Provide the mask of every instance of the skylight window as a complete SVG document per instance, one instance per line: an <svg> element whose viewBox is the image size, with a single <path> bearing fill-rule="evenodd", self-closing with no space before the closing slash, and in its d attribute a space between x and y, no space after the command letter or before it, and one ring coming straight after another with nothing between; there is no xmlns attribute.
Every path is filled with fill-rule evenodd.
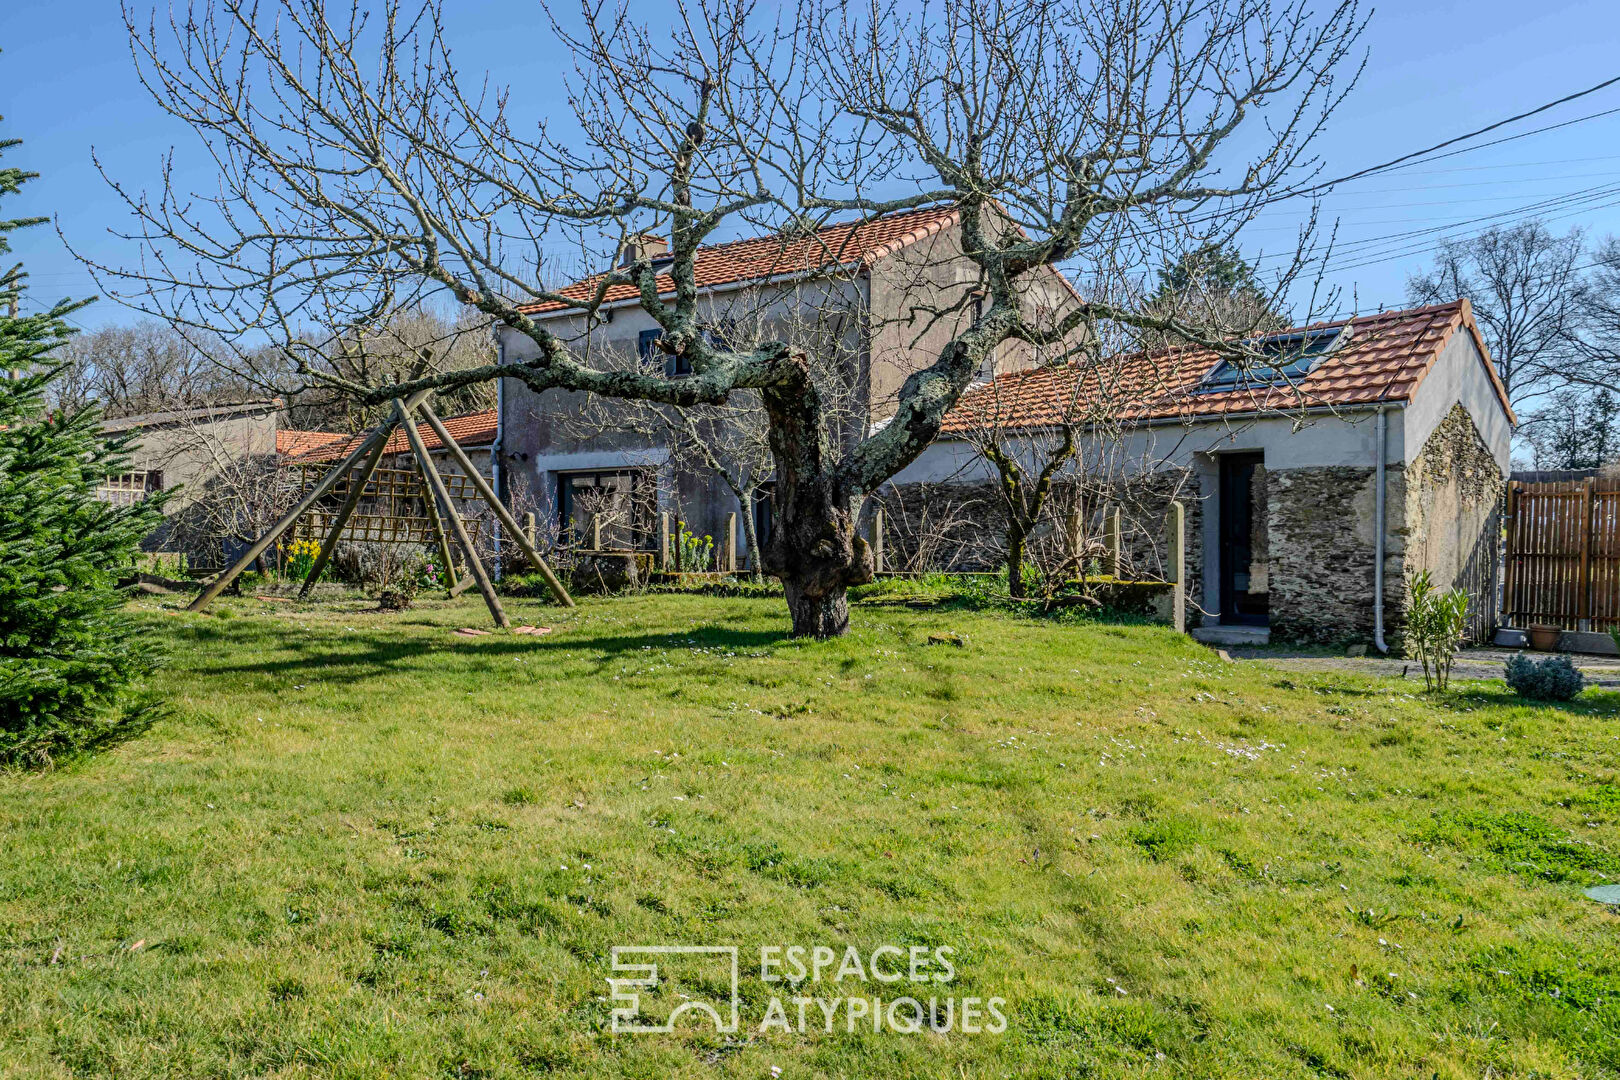
<svg viewBox="0 0 1620 1080"><path fill-rule="evenodd" d="M1287 332L1245 342L1246 349L1258 354L1258 358L1241 363L1224 360L1204 378L1199 388L1203 390L1222 390L1296 383L1311 371L1322 357L1335 350L1348 336L1348 326L1316 330Z"/></svg>

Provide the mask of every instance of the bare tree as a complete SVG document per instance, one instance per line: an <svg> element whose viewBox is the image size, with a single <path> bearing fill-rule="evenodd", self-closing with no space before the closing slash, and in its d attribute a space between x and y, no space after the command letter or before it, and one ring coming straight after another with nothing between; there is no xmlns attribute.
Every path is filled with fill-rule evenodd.
<svg viewBox="0 0 1620 1080"><path fill-rule="evenodd" d="M686 0L674 6L667 34L635 23L626 9L582 4L583 31L553 30L572 62L569 123L529 130L509 113L507 96L462 81L445 39L442 1L331 5L324 0L224 0L160 24L128 19L140 74L160 106L198 132L220 168L217 193L126 192L144 258L137 269L111 270L126 301L241 347L275 336L307 379L344 389L368 405L420 389L448 390L499 377L681 407L723 404L740 389L760 394L774 463L777 526L764 561L784 583L796 635L830 636L847 629L846 587L871 578L872 556L855 525L863 499L928 446L948 410L1000 346L1061 342L1086 321L1110 320L1232 352L1228 333L1081 292L1067 318L1044 328L1026 322L1019 290L1042 267L1076 263L1085 281L1128 273L1171 252L1227 242L1270 199L1316 167L1308 146L1353 79L1342 78L1361 28L1354 0L1331 1L1323 15L1299 0L1101 0L943 0L917 15L899 6L808 0L779 20L751 0ZM774 228L798 235L836 215L872 216L937 203L957 208L964 251L982 278L972 311L908 376L887 422L835 457L822 402L803 353L778 340L736 349L704 335L695 252L729 228ZM442 292L531 344L524 360L375 385L339 375L341 336L315 330L372 324ZM617 285L629 286L663 330L660 350L690 363L687 378L591 366L523 305L556 301L594 318ZM536 281L547 248L565 241L602 270L584 297ZM612 258L624 240L663 219L670 227L669 263Z"/></svg>
<svg viewBox="0 0 1620 1080"><path fill-rule="evenodd" d="M398 382L420 370L439 373L489 367L497 359L488 318L467 309L450 316L429 303L391 310L386 317L348 327L330 347L333 375L355 385L375 385ZM298 427L355 432L373 428L392 408L387 403L363 402L339 385L321 381L302 385L295 379L290 397L289 419ZM436 410L447 415L493 409L496 397L492 382L480 381L446 389ZM274 375L265 384L272 387L284 381L284 376Z"/></svg>
<svg viewBox="0 0 1620 1080"><path fill-rule="evenodd" d="M1573 340L1582 307L1581 261L1585 253L1584 237L1578 228L1561 237L1551 233L1542 222L1533 220L1510 226L1492 228L1470 238L1442 242L1431 271L1408 279L1410 299L1417 304L1442 303L1464 296L1470 300L1484 337L1514 408L1528 405L1560 385L1574 355Z"/></svg>
<svg viewBox="0 0 1620 1080"><path fill-rule="evenodd" d="M225 431L207 415L177 418L161 441L165 451L152 462L165 469L176 468L197 478L181 489L164 527L164 547L185 553L203 566L227 566L233 553L262 536L296 500L296 482L275 451L273 440L243 442L241 434Z"/></svg>
<svg viewBox="0 0 1620 1080"><path fill-rule="evenodd" d="M1601 413L1608 411L1610 397L1620 394L1620 238L1608 237L1597 248L1590 271L1579 294L1576 327L1570 338L1570 351L1549 373L1568 389L1568 394L1557 395L1546 412L1549 418L1567 419L1571 410L1583 403Z"/></svg>
<svg viewBox="0 0 1620 1080"><path fill-rule="evenodd" d="M53 406L70 409L93 405L108 419L215 405L254 396L258 387L219 362L218 354L190 339L163 322L146 319L129 326L109 327L72 337L52 355L65 369L53 388Z"/></svg>
<svg viewBox="0 0 1620 1080"><path fill-rule="evenodd" d="M635 436L644 446L667 450L666 465L679 492L681 476L716 477L739 502L749 573L756 580L763 578L761 548L753 508L772 481L774 465L767 413L758 390L736 390L721 404L701 404L681 408L650 401L588 397L578 409L553 415L565 432L584 443L606 435ZM873 419L861 392L862 360L877 361L854 327L871 324L873 316L858 291L804 290L794 287L767 293L745 289L713 299L705 322L707 335L731 348L757 348L777 340L802 353L822 406L822 424L831 444L828 456L836 461L846 447L856 444ZM666 358L655 352L643 358L625 357L622 363L653 376L664 369Z"/></svg>

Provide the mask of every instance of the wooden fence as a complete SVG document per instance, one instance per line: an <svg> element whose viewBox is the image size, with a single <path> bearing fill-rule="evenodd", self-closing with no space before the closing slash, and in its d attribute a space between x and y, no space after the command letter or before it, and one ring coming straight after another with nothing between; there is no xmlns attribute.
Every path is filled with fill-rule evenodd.
<svg viewBox="0 0 1620 1080"><path fill-rule="evenodd" d="M1554 625L1565 629L1604 631L1620 626L1620 479L1594 477L1576 481L1529 483L1515 480L1509 484L1505 529L1506 538L1503 613L1506 624L1522 628L1532 624Z"/></svg>

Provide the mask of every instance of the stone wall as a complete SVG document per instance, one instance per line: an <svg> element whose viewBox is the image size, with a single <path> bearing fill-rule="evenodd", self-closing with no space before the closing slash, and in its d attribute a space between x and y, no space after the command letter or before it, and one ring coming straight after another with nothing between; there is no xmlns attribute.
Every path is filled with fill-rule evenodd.
<svg viewBox="0 0 1620 1080"><path fill-rule="evenodd" d="M1274 639L1305 642L1371 641L1374 624L1376 470L1371 466L1334 466L1296 469L1274 468L1266 471L1269 543L1270 623ZM1398 631L1402 591L1402 531L1392 526L1388 531L1385 566L1385 629ZM1386 522L1395 527L1401 522L1404 487L1403 471L1396 465L1386 471Z"/></svg>
<svg viewBox="0 0 1620 1080"><path fill-rule="evenodd" d="M938 483L886 487L874 502L884 508L888 519L885 541L889 569L901 570L995 571L1005 565L1005 523L999 491L992 483ZM1191 470L1162 470L1102 489L1073 482L1055 484L1044 521L1030 541L1032 549L1063 543L1059 534L1077 503L1082 507L1089 550L1100 554L1105 507L1119 505L1121 512L1124 577L1155 581L1166 577L1168 502L1180 498L1185 508L1185 578L1192 597L1202 560L1202 506Z"/></svg>
<svg viewBox="0 0 1620 1080"><path fill-rule="evenodd" d="M1169 578L1167 532L1169 505L1172 500L1182 501L1185 513L1185 538L1183 576L1190 601L1196 599L1201 591L1198 586L1203 560L1203 502L1198 491L1197 479L1190 469L1165 469L1133 480L1119 498L1122 521L1122 549L1128 577L1157 580ZM1196 623L1196 610L1189 617Z"/></svg>
<svg viewBox="0 0 1620 1080"><path fill-rule="evenodd" d="M1475 636L1485 634L1494 624L1495 587L1500 525L1499 513L1507 481L1468 413L1460 404L1453 407L1423 445L1410 466L1412 497L1407 501L1405 519L1406 566L1413 571L1428 570L1436 587L1462 589L1470 594Z"/></svg>

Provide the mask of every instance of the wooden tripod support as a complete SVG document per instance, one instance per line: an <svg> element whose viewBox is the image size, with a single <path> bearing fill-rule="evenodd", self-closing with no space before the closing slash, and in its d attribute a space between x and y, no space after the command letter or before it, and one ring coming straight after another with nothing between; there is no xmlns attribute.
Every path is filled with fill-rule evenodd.
<svg viewBox="0 0 1620 1080"><path fill-rule="evenodd" d="M327 472L295 506L243 553L236 563L212 580L187 608L198 612L207 606L357 465L361 467L325 536L318 555L298 594L305 598L328 564L345 526L361 502L366 486L378 467L395 426L402 426L426 487L423 494L429 517L434 523L447 576L454 571L448 557L449 539L443 528L447 517L471 572L469 580L451 588L452 597L476 582L496 624L504 629L510 624L445 484L415 425L414 415L418 410L477 492L543 578L558 604L574 607L571 597L507 508L427 404L429 392L424 391L394 402L394 411L339 463Z"/></svg>

